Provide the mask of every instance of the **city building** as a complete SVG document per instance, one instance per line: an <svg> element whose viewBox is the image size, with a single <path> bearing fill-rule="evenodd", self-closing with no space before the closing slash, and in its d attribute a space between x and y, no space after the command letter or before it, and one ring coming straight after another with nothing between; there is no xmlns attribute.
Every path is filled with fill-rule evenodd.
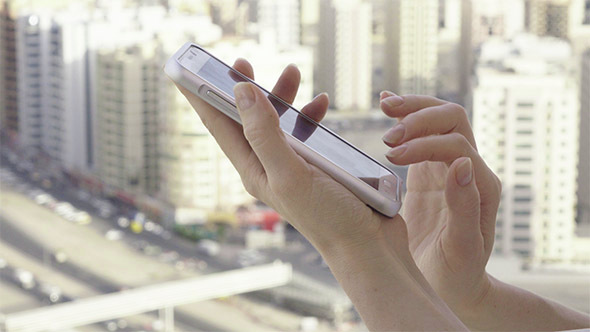
<svg viewBox="0 0 590 332"><path fill-rule="evenodd" d="M580 122L579 153L577 192L577 221L578 225L583 224L590 225L590 48L584 54L582 60L581 86L580 97L581 105Z"/></svg>
<svg viewBox="0 0 590 332"><path fill-rule="evenodd" d="M371 106L371 75L372 47L371 43L372 29L371 4L360 0L322 0L320 7L319 38L317 71L318 75L315 80L314 89L316 93L327 92L331 100L331 107L341 110L368 111Z"/></svg>
<svg viewBox="0 0 590 332"><path fill-rule="evenodd" d="M279 1L271 0L258 0L258 26L260 39L260 43L264 44L268 43L282 49L286 49L300 45L300 25L299 0L283 0Z"/></svg>
<svg viewBox="0 0 590 332"><path fill-rule="evenodd" d="M155 41L143 41L126 47L110 50L104 49L99 51L96 57L95 74L96 118L96 171L105 185L130 193L156 194L159 187L159 170L158 165L159 151L159 126L161 114L166 112L165 95L164 90L167 86L161 71L161 65L166 60Z"/></svg>
<svg viewBox="0 0 590 332"><path fill-rule="evenodd" d="M65 170L86 169L90 159L91 143L89 126L88 87L88 71L87 46L85 18L77 14L26 13L19 16L16 31L16 52L18 115L18 145L31 156L40 155L48 157L53 162L62 166Z"/></svg>
<svg viewBox="0 0 590 332"><path fill-rule="evenodd" d="M435 95L437 83L436 79L437 69L438 28L439 0L394 0L387 3L387 18L385 27L386 49L388 53L387 60L384 66L387 88L399 94L418 94Z"/></svg>
<svg viewBox="0 0 590 332"><path fill-rule="evenodd" d="M461 89L461 79L462 67L466 64L461 61L462 6L462 0L439 0L438 44L437 72L436 77L436 92L437 96L443 99L455 102L462 103L463 101Z"/></svg>
<svg viewBox="0 0 590 332"><path fill-rule="evenodd" d="M17 82L16 43L16 22L13 14L9 6L9 2L5 1L0 9L0 128L14 135L18 132L18 109Z"/></svg>
<svg viewBox="0 0 590 332"><path fill-rule="evenodd" d="M476 47L489 38L494 36L510 38L517 34L525 31L525 0L470 0L471 14L472 45Z"/></svg>
<svg viewBox="0 0 590 332"><path fill-rule="evenodd" d="M533 35L518 35L511 41L492 39L482 45L481 54L476 67L475 85L473 95L473 127L480 154L503 182L503 192L499 211L497 216L495 252L503 254L517 253L538 262L568 261L575 256L573 244L575 222L577 158L578 154L579 100L575 79L571 75L571 49L568 42L550 37L541 38Z"/></svg>
<svg viewBox="0 0 590 332"><path fill-rule="evenodd" d="M54 16L47 34L47 46L43 49L47 62L42 62L41 72L45 75L42 90L42 122L43 151L54 161L67 170L86 170L90 164L92 147L90 113L90 92L87 50L88 46L86 23L88 19L84 14L64 12Z"/></svg>
<svg viewBox="0 0 590 332"><path fill-rule="evenodd" d="M300 11L301 33L301 43L304 45L311 46L315 47L318 42L318 32L320 17L320 0L300 0Z"/></svg>
<svg viewBox="0 0 590 332"><path fill-rule="evenodd" d="M560 38L567 39L569 30L569 14L570 0L526 0L525 5L525 25L528 31L539 36L552 36Z"/></svg>
<svg viewBox="0 0 590 332"><path fill-rule="evenodd" d="M48 53L46 50L48 46L48 35L51 21L49 17L33 14L19 16L16 22L16 48L17 80L18 138L18 146L29 155L37 154L42 151L43 133L43 93L42 89L46 84L46 71L40 69L46 69Z"/></svg>

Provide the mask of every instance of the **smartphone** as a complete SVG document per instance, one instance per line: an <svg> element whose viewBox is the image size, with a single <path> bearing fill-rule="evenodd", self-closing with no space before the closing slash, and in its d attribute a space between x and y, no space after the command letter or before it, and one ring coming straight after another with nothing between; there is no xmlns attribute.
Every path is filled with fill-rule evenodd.
<svg viewBox="0 0 590 332"><path fill-rule="evenodd" d="M284 132L291 147L308 162L318 167L344 186L370 207L384 215L391 217L398 213L401 206L401 178L392 171L322 125L316 122L220 60L215 57L198 45L189 42L182 46L165 64L164 71L170 78L232 119L241 124L234 97L233 88L239 82L251 82L261 89L275 108L279 116L280 126Z"/></svg>

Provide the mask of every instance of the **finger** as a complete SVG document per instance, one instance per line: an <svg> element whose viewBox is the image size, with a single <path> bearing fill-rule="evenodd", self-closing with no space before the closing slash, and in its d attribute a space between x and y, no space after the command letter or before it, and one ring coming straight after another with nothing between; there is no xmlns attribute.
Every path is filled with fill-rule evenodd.
<svg viewBox="0 0 590 332"><path fill-rule="evenodd" d="M482 217L487 220L495 220L496 213L501 191L501 187L492 171L487 166L482 158L464 136L458 133L448 133L450 134L423 137L417 138L404 143L390 150L386 155L387 159L395 164L402 165L414 164L426 161L445 162L449 166L457 159L463 157L469 157L473 164L474 173L482 204L481 209Z"/></svg>
<svg viewBox="0 0 590 332"><path fill-rule="evenodd" d="M197 113L203 123L215 139L224 153L238 172L250 194L259 197L261 192L260 188L264 186L266 177L262 166L255 155L243 134L242 126L219 111L177 83L177 87L186 98ZM252 79L254 78L253 69L247 60L238 58L234 64L233 68Z"/></svg>
<svg viewBox="0 0 590 332"><path fill-rule="evenodd" d="M254 73L253 69L251 65L247 60L242 58L238 58L234 63L233 68L240 72L249 78L253 80L254 80Z"/></svg>
<svg viewBox="0 0 590 332"><path fill-rule="evenodd" d="M474 136L465 111L461 106L453 103L445 103L447 104L429 107L407 115L385 134L383 139L386 144L392 147L415 138L419 137L457 132L465 136L471 145L476 148Z"/></svg>
<svg viewBox="0 0 590 332"><path fill-rule="evenodd" d="M289 173L297 173L294 170L302 161L288 144L284 134L279 126L279 121L278 114L269 100L261 90L254 85L249 83L238 83L234 88L234 92L239 112L242 122L244 135L261 163L265 171L270 184L274 180L290 178Z"/></svg>
<svg viewBox="0 0 590 332"><path fill-rule="evenodd" d="M457 159L463 157L469 157L473 163L477 183L482 185L482 187L489 184L490 190L498 190L493 178L493 174L489 169L481 157L462 134L454 133L450 134L422 137L411 140L403 144L388 151L385 157L393 163L400 165L406 165L419 163L425 161L430 161L445 162L449 166Z"/></svg>
<svg viewBox="0 0 590 332"><path fill-rule="evenodd" d="M329 104L329 98L327 93L322 93L317 96L309 103L301 109L301 112L317 122L321 122L326 114Z"/></svg>
<svg viewBox="0 0 590 332"><path fill-rule="evenodd" d="M442 105L449 102L430 96L414 95L406 95L402 96L392 95L381 100L380 105L383 112L390 117L403 117L409 114L428 107Z"/></svg>
<svg viewBox="0 0 590 332"><path fill-rule="evenodd" d="M480 197L478 189L475 182L473 166L471 159L467 157L462 157L455 160L451 165L447 174L445 190L445 197L449 210L446 233L451 241L445 242L458 250L454 251L460 253L473 254L474 250L481 250L483 247L483 240L480 227Z"/></svg>
<svg viewBox="0 0 590 332"><path fill-rule="evenodd" d="M274 87L272 91L273 94L289 104L292 104L296 96L299 86L301 77L300 73L298 69L294 64L289 64L283 71Z"/></svg>

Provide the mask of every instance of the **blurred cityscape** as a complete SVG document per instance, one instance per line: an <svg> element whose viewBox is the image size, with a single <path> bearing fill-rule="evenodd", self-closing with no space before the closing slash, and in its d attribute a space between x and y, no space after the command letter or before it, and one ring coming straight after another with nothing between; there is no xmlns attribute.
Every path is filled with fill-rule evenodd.
<svg viewBox="0 0 590 332"><path fill-rule="evenodd" d="M405 178L406 168L388 163L381 137L394 123L378 109L380 91L390 90L400 94L428 94L463 105L470 117L480 153L504 184L496 228L496 242L488 271L498 278L590 313L590 0L42 0L0 0L0 331L62 330L101 331L173 330L296 331L366 330L348 299L315 249L278 214L246 193L239 176L183 96L161 71L166 60L188 40L199 44L230 65L239 56L252 62L257 82L270 89L286 65L296 63L303 77L294 106L300 109L316 95L326 91L332 101L325 124ZM208 297L182 298L182 289L190 293L189 281L211 293ZM112 315L87 315L83 308L98 312L112 308ZM202 276L211 274L219 284L206 284ZM277 260L291 264L292 272L284 272ZM63 325L48 325L58 317Z"/></svg>

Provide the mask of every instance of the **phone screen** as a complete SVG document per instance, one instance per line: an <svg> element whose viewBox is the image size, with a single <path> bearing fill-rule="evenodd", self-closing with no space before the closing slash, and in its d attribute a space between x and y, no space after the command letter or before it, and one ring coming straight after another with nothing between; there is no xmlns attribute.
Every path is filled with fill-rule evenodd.
<svg viewBox="0 0 590 332"><path fill-rule="evenodd" d="M396 200L400 200L400 184L397 175L327 129L298 111L254 82L197 46L192 46L178 59L179 63L190 71L204 79L230 96L235 105L233 89L237 83L245 81L254 83L265 93L279 115L281 128L286 132L352 175L362 180L379 191L382 177L387 179L386 184L395 188Z"/></svg>

